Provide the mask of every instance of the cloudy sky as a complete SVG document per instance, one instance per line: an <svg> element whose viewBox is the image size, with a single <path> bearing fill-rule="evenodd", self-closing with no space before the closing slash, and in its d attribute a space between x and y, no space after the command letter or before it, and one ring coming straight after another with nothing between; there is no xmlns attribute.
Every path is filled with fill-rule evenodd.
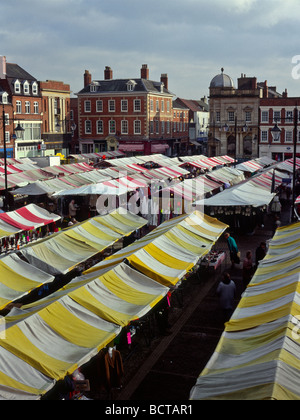
<svg viewBox="0 0 300 420"><path fill-rule="evenodd" d="M83 74L86 69L90 71L94 80L103 80L105 65L113 68L114 78L129 78L140 77L141 64L148 64L151 80L160 80L161 72L169 75L169 89L178 96L190 99L198 99L209 93L208 87L212 78L224 67L226 73L232 77L235 83L242 73L257 77L258 81L266 80L280 92L287 88L290 96L300 96L300 0L294 0L17 0L1 1L0 10L1 21L0 32L1 47L0 54L7 56L7 61L17 63L39 80L61 80L71 85L71 90L76 94L83 86Z"/></svg>

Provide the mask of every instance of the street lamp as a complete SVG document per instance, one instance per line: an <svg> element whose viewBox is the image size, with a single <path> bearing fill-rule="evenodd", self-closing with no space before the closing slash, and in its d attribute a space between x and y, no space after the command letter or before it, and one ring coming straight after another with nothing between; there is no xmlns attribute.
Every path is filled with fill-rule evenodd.
<svg viewBox="0 0 300 420"><path fill-rule="evenodd" d="M6 211L7 207L7 189L8 185L7 180L7 160L6 141L6 134L5 129L6 123L7 121L11 121L11 119L6 118L4 106L4 103L3 106L2 116L3 132L3 139L4 159L4 165L5 185L5 192L4 190L5 199L4 208ZM14 132L20 133L24 131L19 122L17 126L14 130Z"/></svg>
<svg viewBox="0 0 300 420"><path fill-rule="evenodd" d="M291 222L295 220L296 220L295 211L295 202L296 198L295 194L296 174L296 160L297 142L298 132L297 134L298 120L298 113L297 104L294 110L294 131L293 144L294 148L293 153L293 176L292 197ZM272 137L274 141L280 141L281 131L277 124L277 121L275 121L275 126L270 130L271 132ZM285 120L290 120L290 116L289 118L282 118Z"/></svg>

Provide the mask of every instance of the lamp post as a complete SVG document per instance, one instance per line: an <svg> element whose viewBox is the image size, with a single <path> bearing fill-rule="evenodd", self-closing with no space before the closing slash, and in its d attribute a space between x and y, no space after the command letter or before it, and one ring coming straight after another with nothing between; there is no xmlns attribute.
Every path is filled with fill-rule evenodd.
<svg viewBox="0 0 300 420"><path fill-rule="evenodd" d="M296 198L295 194L296 174L296 163L297 141L297 137L298 117L298 113L297 104L294 110L294 119L293 117L294 125L293 147L293 171L292 192L292 202L291 215L290 219L292 223L294 221L296 220L295 211L295 202ZM278 126L276 120L274 128L270 130L271 132L272 137L274 141L279 141L280 139L281 134L281 130ZM290 118L282 118L286 120L290 120Z"/></svg>
<svg viewBox="0 0 300 420"><path fill-rule="evenodd" d="M7 159L6 140L6 134L5 130L6 122L9 121L15 121L12 119L13 120L6 118L5 112L4 105L3 103L2 119L3 129L3 140L4 160L4 170L5 184L4 197L5 195L4 210L8 209L7 208L7 191L8 187L7 176ZM20 126L19 122L17 126L14 130L16 132L22 132L25 130Z"/></svg>

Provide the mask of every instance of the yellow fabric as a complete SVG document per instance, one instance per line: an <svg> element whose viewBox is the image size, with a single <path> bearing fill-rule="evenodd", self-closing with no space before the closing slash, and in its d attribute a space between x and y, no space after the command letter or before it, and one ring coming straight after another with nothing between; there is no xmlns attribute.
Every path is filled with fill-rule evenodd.
<svg viewBox="0 0 300 420"><path fill-rule="evenodd" d="M253 296L244 296L242 300L240 302L238 306L240 308L252 307L254 306L261 305L267 302L272 301L273 301L289 294L295 292L295 288L297 285L297 291L300 292L300 284L291 283L291 284L281 288L269 291L268 292Z"/></svg>
<svg viewBox="0 0 300 420"><path fill-rule="evenodd" d="M115 311L110 308L102 303L101 303L94 297L90 294L88 290L84 289L77 293L75 292L70 295L75 301L87 309L106 321L114 323L118 325L125 326L132 320L132 316L125 314L121 312Z"/></svg>
<svg viewBox="0 0 300 420"><path fill-rule="evenodd" d="M97 346L107 334L107 332L103 333L98 329L90 325L78 318L74 316L58 302L52 304L50 308L46 308L39 312L39 316L56 332L66 340L78 346L88 348L98 347Z"/></svg>
<svg viewBox="0 0 300 420"><path fill-rule="evenodd" d="M154 245L155 244L149 244L143 249L156 260L165 265L171 268L179 270L182 269L183 271L186 267L188 263L185 262L181 260L179 260L170 255ZM130 262L132 257L128 257L128 259Z"/></svg>
<svg viewBox="0 0 300 420"><path fill-rule="evenodd" d="M66 372L71 367L68 363L52 358L48 355L40 350L35 346L29 340L16 325L6 330L6 339L1 341L1 346L5 348L16 356L23 360L27 363L47 376L58 380L64 377Z"/></svg>
<svg viewBox="0 0 300 420"><path fill-rule="evenodd" d="M174 285L179 281L179 277L174 277L163 275L158 272L152 268L147 267L141 260L134 255L130 257L130 264L139 271L158 282L166 286ZM188 271L194 266L193 262L186 267L186 271Z"/></svg>
<svg viewBox="0 0 300 420"><path fill-rule="evenodd" d="M31 394L38 395L42 395L46 393L46 391L44 390L33 388L22 383L8 376L4 373L0 371L0 387L3 386L13 389L20 390Z"/></svg>
<svg viewBox="0 0 300 420"><path fill-rule="evenodd" d="M129 303L143 306L149 304L149 300L153 299L154 295L147 294L137 290L129 286L120 279L112 270L101 276L101 281L105 287L107 287L113 294Z"/></svg>
<svg viewBox="0 0 300 420"><path fill-rule="evenodd" d="M18 273L12 269L2 261L0 259L0 271L1 277L0 282L7 287L16 291L23 292L30 290L33 288L38 287L38 286L37 282L32 281L28 278L22 276L22 273Z"/></svg>

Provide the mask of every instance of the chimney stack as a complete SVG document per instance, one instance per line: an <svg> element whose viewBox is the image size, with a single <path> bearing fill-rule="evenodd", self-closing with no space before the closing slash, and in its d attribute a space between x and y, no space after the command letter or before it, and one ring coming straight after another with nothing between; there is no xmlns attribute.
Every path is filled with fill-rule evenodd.
<svg viewBox="0 0 300 420"><path fill-rule="evenodd" d="M112 67L106 66L104 72L104 79L107 80L112 80L113 78L113 72L111 68Z"/></svg>
<svg viewBox="0 0 300 420"><path fill-rule="evenodd" d="M149 71L148 66L147 64L143 64L141 70L141 78L144 79L149 80Z"/></svg>
<svg viewBox="0 0 300 420"><path fill-rule="evenodd" d="M6 56L0 56L0 79L6 79Z"/></svg>
<svg viewBox="0 0 300 420"><path fill-rule="evenodd" d="M282 95L283 98L287 98L288 96L288 92L286 88Z"/></svg>
<svg viewBox="0 0 300 420"><path fill-rule="evenodd" d="M92 80L92 77L89 71L87 70L85 70L84 77L84 87L85 87L91 84Z"/></svg>
<svg viewBox="0 0 300 420"><path fill-rule="evenodd" d="M264 98L268 98L269 96L268 92L268 88L267 81L264 82L263 96Z"/></svg>
<svg viewBox="0 0 300 420"><path fill-rule="evenodd" d="M168 74L161 74L161 81L164 85L165 89L169 90L168 89Z"/></svg>

